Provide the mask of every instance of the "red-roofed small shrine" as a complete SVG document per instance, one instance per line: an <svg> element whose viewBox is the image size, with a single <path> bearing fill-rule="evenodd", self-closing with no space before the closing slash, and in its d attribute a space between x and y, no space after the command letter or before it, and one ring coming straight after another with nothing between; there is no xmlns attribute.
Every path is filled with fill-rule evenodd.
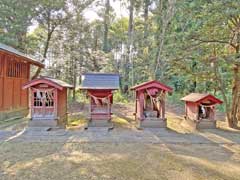
<svg viewBox="0 0 240 180"><path fill-rule="evenodd" d="M200 128L216 128L215 111L215 105L218 104L222 104L222 101L210 94L192 93L182 98L181 100L185 101L185 119L188 124L195 129Z"/></svg>
<svg viewBox="0 0 240 180"><path fill-rule="evenodd" d="M135 119L138 121L139 127L166 127L165 108L165 97L167 92L172 92L172 88L161 83L159 81L153 80L154 81L149 81L135 86L130 89L135 91L136 100L135 105Z"/></svg>

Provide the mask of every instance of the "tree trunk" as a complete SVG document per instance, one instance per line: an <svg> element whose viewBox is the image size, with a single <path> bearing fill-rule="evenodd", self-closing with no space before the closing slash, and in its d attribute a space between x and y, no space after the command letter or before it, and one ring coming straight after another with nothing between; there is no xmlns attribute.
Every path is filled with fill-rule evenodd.
<svg viewBox="0 0 240 180"><path fill-rule="evenodd" d="M235 64L233 68L234 77L233 78L232 98L231 113L230 119L228 119L228 121L229 127L236 128L237 128L238 122L238 111L240 104L239 106L240 100L240 70L240 66L239 64Z"/></svg>
<svg viewBox="0 0 240 180"><path fill-rule="evenodd" d="M159 69L161 64L161 71L160 69L160 71L163 76L163 70L164 68L162 66L164 66L162 61L161 58L162 53L165 40L166 32L171 20L174 15L175 11L175 8L176 0L168 0L168 3L165 10L164 9L163 1L161 0L159 3L158 9L160 18L161 20L161 24L159 24L160 29L159 42L157 54L154 65L153 69L155 69L153 73L154 73L153 76L155 79L158 71L158 67ZM165 11L165 13L162 12Z"/></svg>
<svg viewBox="0 0 240 180"><path fill-rule="evenodd" d="M46 43L44 48L43 59L41 62L42 63L44 63L47 56L47 51L48 53L49 46L53 31L54 31L54 29L50 31L48 31L48 33ZM31 79L36 79L39 75L41 71L41 69L39 66L37 70Z"/></svg>
<svg viewBox="0 0 240 180"><path fill-rule="evenodd" d="M105 7L104 22L104 35L103 50L104 52L108 52L109 51L108 42L108 31L109 21L110 5L110 0L105 0Z"/></svg>
<svg viewBox="0 0 240 180"><path fill-rule="evenodd" d="M145 0L144 3L144 41L146 41L148 36L148 22L149 24L148 19L149 10L150 0Z"/></svg>
<svg viewBox="0 0 240 180"><path fill-rule="evenodd" d="M124 68L125 71L124 72L123 85L125 88L126 92L128 92L128 90L126 90L126 86L127 87L129 86L129 82L130 66L131 54L131 50L133 42L132 43L133 39L133 20L134 4L134 0L130 0L129 12L129 16L128 31L128 37L127 50L127 54L125 59Z"/></svg>

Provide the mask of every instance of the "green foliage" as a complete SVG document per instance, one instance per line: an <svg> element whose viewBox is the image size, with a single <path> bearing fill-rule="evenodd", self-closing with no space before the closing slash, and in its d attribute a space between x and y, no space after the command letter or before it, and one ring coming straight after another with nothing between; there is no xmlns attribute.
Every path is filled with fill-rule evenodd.
<svg viewBox="0 0 240 180"><path fill-rule="evenodd" d="M82 1L74 0L59 0L55 1L45 0L15 0L11 1L2 0L0 4L0 41L26 51L31 54L45 56L47 66L43 74L55 77L66 81L77 87L81 82L80 77L82 73L95 71L100 72L113 72L121 74L121 88L124 89L124 85L130 86L153 79L157 79L174 88L174 94L168 97L172 102L191 92L209 92L215 94L222 99L226 96L229 105L233 101L232 93L234 82L233 66L238 60L236 51L240 43L239 26L240 0L198 1L186 0L138 0L133 2L133 33L129 35L129 17L117 17L110 2L109 12L105 11L108 5L102 1L86 0ZM90 7L97 11L100 18L90 22L84 16L84 11ZM128 102L127 96L117 92L114 100L121 102ZM122 1L122 9L129 11L129 1ZM75 98L81 102L83 98L77 91ZM36 29L30 33L29 29L34 25ZM217 59L213 63L212 56Z"/></svg>
<svg viewBox="0 0 240 180"><path fill-rule="evenodd" d="M120 92L121 91L116 91L114 94L114 101L120 103L128 103L129 102L129 98L125 95Z"/></svg>

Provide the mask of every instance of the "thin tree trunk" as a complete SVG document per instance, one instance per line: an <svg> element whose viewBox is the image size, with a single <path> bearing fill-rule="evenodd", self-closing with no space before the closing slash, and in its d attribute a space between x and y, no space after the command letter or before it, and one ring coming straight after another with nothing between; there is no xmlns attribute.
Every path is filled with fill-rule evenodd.
<svg viewBox="0 0 240 180"><path fill-rule="evenodd" d="M221 94L222 94L225 106L227 119L228 121L231 117L230 116L230 110L231 108L229 106L229 102L227 97L226 94L223 80L222 79L219 75L218 69L218 65L216 61L217 60L215 57L214 68L214 72L216 80L218 83Z"/></svg>
<svg viewBox="0 0 240 180"><path fill-rule="evenodd" d="M50 31L49 32L47 36L46 43L44 48L43 57L43 61L42 59L41 63L44 63L46 58L47 58L47 53L48 51L51 38L54 31L54 29ZM38 67L37 71L35 73L31 79L36 79L39 75L41 71L42 68Z"/></svg>
<svg viewBox="0 0 240 180"><path fill-rule="evenodd" d="M127 50L127 54L125 60L124 68L125 70L124 77L123 81L124 81L123 83L125 91L126 92L128 92L129 81L130 67L131 52L133 37L132 38L133 34L133 21L134 5L134 0L130 0L129 12L129 16L128 31L128 37Z"/></svg>
<svg viewBox="0 0 240 180"><path fill-rule="evenodd" d="M158 47L157 56L154 65L155 70L154 71L153 77L155 80L157 73L158 69L163 62L162 62L161 58L163 47L165 40L166 32L168 27L171 20L174 15L175 11L175 8L176 0L168 0L167 8L166 11L165 9L166 13L163 13L164 8L162 0L160 0L158 9L160 18L161 18L161 31L159 37L159 43ZM161 73L163 73L163 69L162 67Z"/></svg>
<svg viewBox="0 0 240 180"><path fill-rule="evenodd" d="M108 42L108 30L109 22L110 4L110 0L105 0L105 7L104 22L104 35L103 50L104 52L108 52L109 51Z"/></svg>
<svg viewBox="0 0 240 180"><path fill-rule="evenodd" d="M144 3L144 41L146 41L148 36L148 22L149 24L148 19L149 10L150 0L145 0Z"/></svg>

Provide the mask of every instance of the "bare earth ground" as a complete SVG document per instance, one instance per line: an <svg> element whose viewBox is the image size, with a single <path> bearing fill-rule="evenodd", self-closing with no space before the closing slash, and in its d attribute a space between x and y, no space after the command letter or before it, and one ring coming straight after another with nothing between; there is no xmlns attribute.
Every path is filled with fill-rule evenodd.
<svg viewBox="0 0 240 180"><path fill-rule="evenodd" d="M136 130L135 123L132 113L134 108L133 104L127 105L116 104L113 110L114 114L113 118L115 127L112 131L108 131L104 128L85 130L83 128L87 114L87 107L79 104L75 104L71 106L70 125L67 130L61 129L55 129L48 131L43 128L26 128L27 124L25 120L18 120L14 123L0 124L0 180L11 180L18 179L22 180L33 179L65 179L125 179L129 180L134 179L154 179L158 180L167 179L192 180L211 179L218 180L222 179L229 180L240 180L240 133L239 131L226 128L223 122L218 123L220 128L209 130L193 131L179 126L182 120L181 113L174 107L169 107L170 111L167 114L168 120L168 129L154 129Z"/></svg>

